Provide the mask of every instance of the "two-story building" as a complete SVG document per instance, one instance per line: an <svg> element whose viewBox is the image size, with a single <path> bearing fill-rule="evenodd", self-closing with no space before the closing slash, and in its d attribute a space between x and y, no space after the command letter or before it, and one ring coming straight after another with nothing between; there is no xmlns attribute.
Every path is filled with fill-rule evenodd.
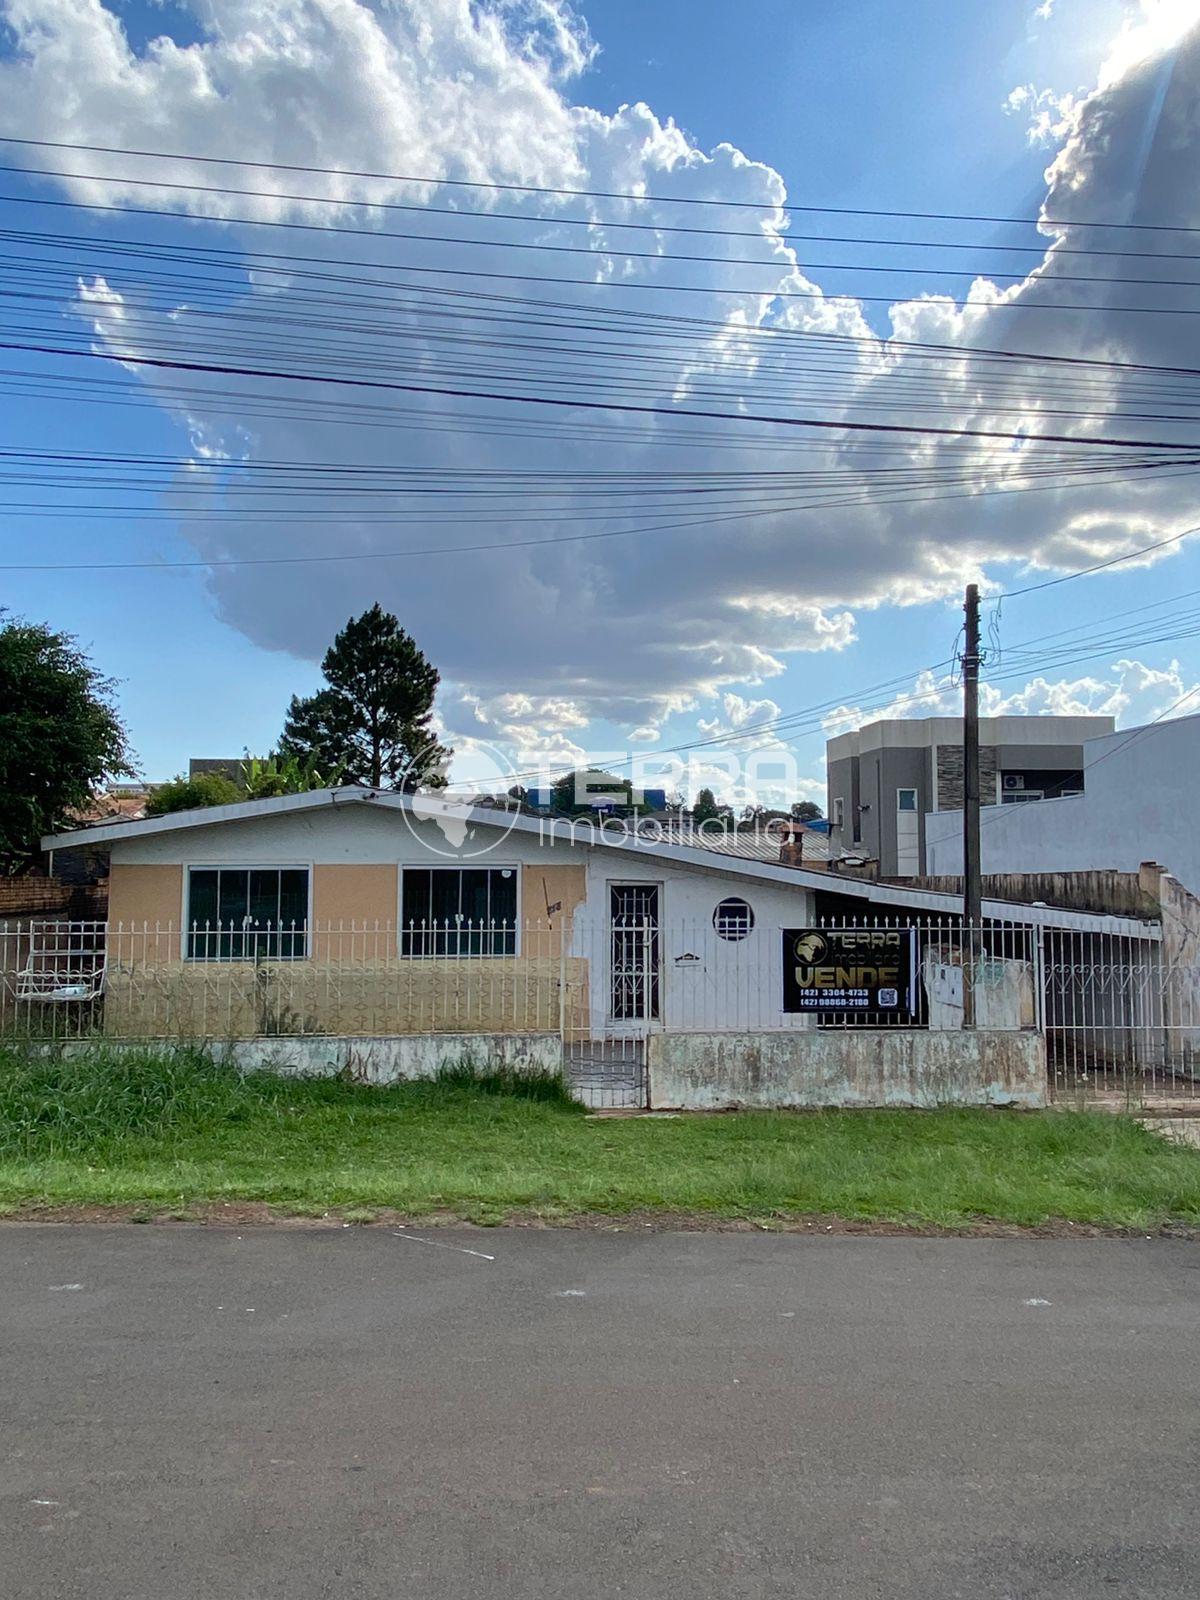
<svg viewBox="0 0 1200 1600"><path fill-rule="evenodd" d="M827 741L828 814L833 858L849 855L877 861L883 877L919 876L927 871L925 813L960 809L963 802L962 718L933 717L921 719L883 719ZM983 805L1009 805L1082 793L1084 785L1084 741L1113 733L1114 718L1106 716L1012 716L980 718L980 794Z"/></svg>

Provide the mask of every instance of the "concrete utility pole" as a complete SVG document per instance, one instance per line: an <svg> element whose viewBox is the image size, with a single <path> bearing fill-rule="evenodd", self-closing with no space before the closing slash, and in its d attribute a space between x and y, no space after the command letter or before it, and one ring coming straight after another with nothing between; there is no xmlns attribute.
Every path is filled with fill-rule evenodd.
<svg viewBox="0 0 1200 1600"><path fill-rule="evenodd" d="M964 780L963 833L964 904L963 982L964 1027L975 1027L975 1004L974 981L979 956L982 889L980 850L980 780L978 702L978 683L980 660L979 586L972 584L966 588L964 642L961 659L963 684L963 758Z"/></svg>

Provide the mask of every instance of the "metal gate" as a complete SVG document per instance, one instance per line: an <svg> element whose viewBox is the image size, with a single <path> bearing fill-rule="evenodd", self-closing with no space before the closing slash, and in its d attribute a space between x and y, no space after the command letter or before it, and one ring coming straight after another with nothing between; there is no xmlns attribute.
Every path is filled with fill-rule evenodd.
<svg viewBox="0 0 1200 1600"><path fill-rule="evenodd" d="M647 1108L648 1100L648 1079L645 1036L631 1037L627 1036L570 1040L565 1042L564 1054L568 1084L575 1098L592 1110L635 1110Z"/></svg>
<svg viewBox="0 0 1200 1600"><path fill-rule="evenodd" d="M594 1109L642 1109L648 1105L647 1035L660 1021L662 996L661 963L660 890L657 884L620 883L609 886L609 921L602 946L592 944L589 965L597 991L590 996L586 1023L578 1036L563 1038L568 1079L576 1098Z"/></svg>

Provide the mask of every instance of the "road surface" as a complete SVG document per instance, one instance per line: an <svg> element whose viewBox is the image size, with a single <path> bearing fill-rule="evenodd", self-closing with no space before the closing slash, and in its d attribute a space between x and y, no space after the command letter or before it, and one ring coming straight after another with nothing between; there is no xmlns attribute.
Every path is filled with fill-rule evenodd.
<svg viewBox="0 0 1200 1600"><path fill-rule="evenodd" d="M21 1600L489 1600L628 1596L635 1600L884 1597L888 1600L1094 1600L1105 1593L1192 1600L1199 1591L1200 1246L1182 1241L939 1240L649 1232L346 1229L0 1225L0 1566L5 1594Z"/></svg>

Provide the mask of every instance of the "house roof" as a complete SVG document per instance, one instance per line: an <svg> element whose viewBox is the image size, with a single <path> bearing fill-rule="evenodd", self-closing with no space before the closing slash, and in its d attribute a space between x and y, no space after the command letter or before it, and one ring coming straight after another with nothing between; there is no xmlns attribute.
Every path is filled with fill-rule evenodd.
<svg viewBox="0 0 1200 1600"><path fill-rule="evenodd" d="M697 848L706 849L720 856L776 862L780 861L780 839L770 833L753 831L706 834L693 829L673 829L667 825L662 835L663 842L693 845ZM829 835L794 824L791 838L802 841L804 861L827 862L836 856Z"/></svg>
<svg viewBox="0 0 1200 1600"><path fill-rule="evenodd" d="M576 842L630 856L647 856L732 877L837 894L842 897L899 909L952 916L961 913L961 896L836 876L828 872L728 854L703 845L633 833L586 818L579 819L530 816L423 794L415 796L360 787L342 787L175 812L164 816L108 823L42 838L43 850L58 850L86 843L111 842L290 813L363 804L416 813L421 820L435 821L440 811L460 825L497 827L535 835L548 842ZM1159 936L1157 926L1127 918L985 899L982 906L984 917L1027 924L1117 933L1155 941Z"/></svg>

